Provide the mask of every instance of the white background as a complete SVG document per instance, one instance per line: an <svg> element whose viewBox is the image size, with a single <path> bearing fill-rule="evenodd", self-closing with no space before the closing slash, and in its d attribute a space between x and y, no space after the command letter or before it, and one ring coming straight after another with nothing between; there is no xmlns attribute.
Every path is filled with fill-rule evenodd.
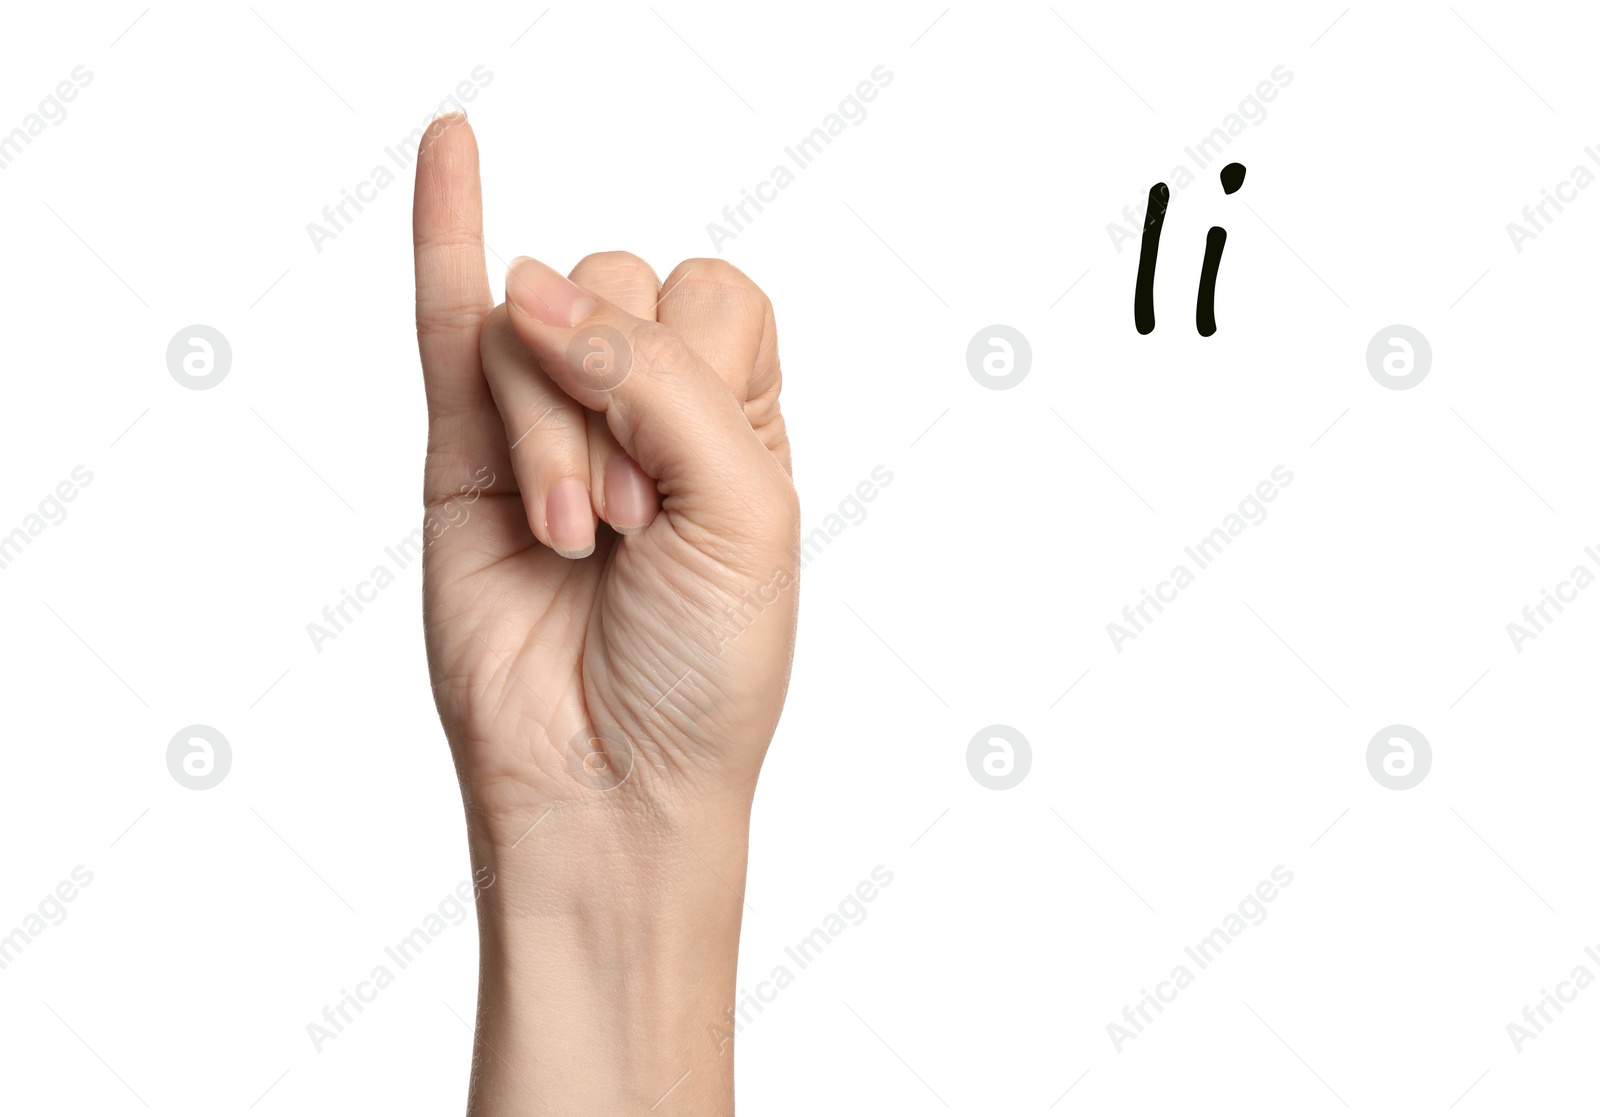
<svg viewBox="0 0 1600 1117"><path fill-rule="evenodd" d="M765 286L777 307L796 472L810 531L880 464L894 481L806 570L795 679L757 800L740 982L760 981L878 864L895 880L738 1038L740 1109L748 1114L877 1113L1434 1113L1570 1107L1591 1090L1600 992L1585 991L1519 1055L1506 1028L1600 944L1593 697L1600 591L1587 592L1519 652L1505 628L1600 543L1592 486L1594 250L1600 189L1587 189L1518 254L1505 229L1600 142L1592 89L1595 16L1574 5L987 5L341 6L264 0L263 4L15 5L5 14L0 133L17 126L79 64L93 81L0 175L5 401L0 535L17 527L80 464L94 479L0 576L8 726L0 809L0 934L82 865L94 879L0 976L0 1107L9 1112L255 1114L458 1111L468 1073L477 947L470 919L447 931L320 1055L305 1030L469 874L456 785L428 690L414 566L320 652L305 628L417 525L425 416L412 324L409 173L317 252L305 230L481 65L493 75L467 108L481 143L492 276L523 252L567 268L590 251L626 247L658 268L715 252L705 229L881 64L894 75L870 109L721 253ZM1249 168L1243 191L1224 198L1213 166L1175 195L1162 244L1154 334L1133 330L1134 242L1118 252L1106 230L1280 65L1294 77L1226 152ZM1135 640L1115 650L1105 628L1281 464L1294 483ZM1117 1050L1106 1030L1280 864L1294 883L1137 1038ZM168 739L195 722L227 735L234 766L212 791L180 788L165 768ZM1034 365L1016 389L989 391L965 367L968 340L994 322L1026 333ZM1430 338L1434 366L1418 388L1388 391L1366 369L1368 340L1398 322ZM1401 722L1432 742L1433 769L1412 791L1389 791L1367 772L1368 739ZM234 363L218 388L191 392L168 375L167 342L192 323L224 332ZM967 772L968 740L995 722L1027 736L1033 768L1014 790L989 791ZM1215 337L1197 336L1191 311L1206 227L1227 227Z"/></svg>

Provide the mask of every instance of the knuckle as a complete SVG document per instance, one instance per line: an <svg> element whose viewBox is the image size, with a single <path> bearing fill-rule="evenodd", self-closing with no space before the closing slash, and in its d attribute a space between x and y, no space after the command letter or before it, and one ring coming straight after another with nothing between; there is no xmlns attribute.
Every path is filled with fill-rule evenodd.
<svg viewBox="0 0 1600 1117"><path fill-rule="evenodd" d="M442 267L457 269L470 274L473 253L483 253L483 239L481 233L462 223L449 226L420 231L414 235L414 248L418 255L430 260L439 260ZM477 263L481 269L481 258Z"/></svg>
<svg viewBox="0 0 1600 1117"><path fill-rule="evenodd" d="M508 438L521 441L512 451L513 459L539 476L560 477L576 475L587 463L587 435L556 407L535 405L528 408L515 429L508 428Z"/></svg>
<svg viewBox="0 0 1600 1117"><path fill-rule="evenodd" d="M752 328L761 328L772 313L771 302L763 290L737 267L725 260L717 258L693 258L680 263L663 284L662 302L673 299L692 309L734 314L748 321Z"/></svg>
<svg viewBox="0 0 1600 1117"><path fill-rule="evenodd" d="M690 368L695 358L689 348L673 329L656 323L642 323L635 327L629 339L633 367L649 376L660 378L680 375Z"/></svg>
<svg viewBox="0 0 1600 1117"><path fill-rule="evenodd" d="M450 335L478 329L486 316L484 304L472 297L449 298L441 295L424 299L419 297L416 312L416 326L420 336Z"/></svg>
<svg viewBox="0 0 1600 1117"><path fill-rule="evenodd" d="M729 288L761 294L759 287L735 265L721 258L692 258L681 262L673 271L668 282L668 287L677 284L691 286Z"/></svg>
<svg viewBox="0 0 1600 1117"><path fill-rule="evenodd" d="M635 254L620 250L610 250L588 254L572 270L573 281L585 287L649 287L653 292L660 286L652 266Z"/></svg>

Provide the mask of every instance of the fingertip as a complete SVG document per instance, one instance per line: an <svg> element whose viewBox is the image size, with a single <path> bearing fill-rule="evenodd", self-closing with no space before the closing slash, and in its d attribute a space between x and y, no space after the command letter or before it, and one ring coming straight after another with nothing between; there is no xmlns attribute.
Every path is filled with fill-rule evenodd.
<svg viewBox="0 0 1600 1117"><path fill-rule="evenodd" d="M481 241L482 203L478 148L472 130L462 114L447 114L434 120L425 131L418 148L414 194L414 230L419 250L435 243L449 242L465 233ZM479 271L483 269L481 242L476 248ZM483 284L487 296L486 275Z"/></svg>
<svg viewBox="0 0 1600 1117"><path fill-rule="evenodd" d="M471 144L475 147L475 136L464 112L452 110L436 114L426 128L420 145L419 156L427 153L448 136L454 137L453 142L461 144Z"/></svg>
<svg viewBox="0 0 1600 1117"><path fill-rule="evenodd" d="M519 256L511 261L506 274L506 300L514 309L543 325L565 328L574 327L596 309L599 300L543 262L526 256Z"/></svg>
<svg viewBox="0 0 1600 1117"><path fill-rule="evenodd" d="M596 523L587 484L581 479L569 477L556 483L547 495L545 508L546 530L549 545L562 556L571 559L582 559L593 553L596 541Z"/></svg>
<svg viewBox="0 0 1600 1117"><path fill-rule="evenodd" d="M637 534L652 522L660 506L659 494L655 482L626 453L616 452L607 463L604 471L603 518L617 532L624 535Z"/></svg>
<svg viewBox="0 0 1600 1117"><path fill-rule="evenodd" d="M439 114L429 123L418 146L418 163L419 177L423 177L439 167L455 168L467 163L476 168L478 152L474 132L463 113L453 111Z"/></svg>

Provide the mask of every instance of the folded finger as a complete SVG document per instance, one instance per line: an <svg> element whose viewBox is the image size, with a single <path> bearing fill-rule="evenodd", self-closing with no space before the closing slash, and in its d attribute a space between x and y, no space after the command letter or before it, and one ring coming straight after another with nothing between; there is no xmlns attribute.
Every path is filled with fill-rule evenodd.
<svg viewBox="0 0 1600 1117"><path fill-rule="evenodd" d="M540 541L567 558L584 558L594 551L596 522L590 495L590 472L587 422L582 408L548 379L513 330L504 304L493 311L483 324L481 343L483 367L501 419L513 469L532 532Z"/></svg>
<svg viewBox="0 0 1600 1117"><path fill-rule="evenodd" d="M671 326L717 373L743 405L748 422L786 471L790 469L790 447L779 403L782 382L778 359L776 328L772 305L765 293L737 267L718 258L684 260L665 280L657 309L658 322Z"/></svg>
<svg viewBox="0 0 1600 1117"><path fill-rule="evenodd" d="M755 433L729 387L671 328L637 317L577 285L542 263L525 257L514 261L506 279L511 324L538 362L561 389L585 407L606 413L607 425L622 447L659 485L665 508L715 530L725 538L770 534L767 511L776 502L793 505L793 491L780 467Z"/></svg>
<svg viewBox="0 0 1600 1117"><path fill-rule="evenodd" d="M591 489L596 513L621 534L635 534L649 525L659 509L660 501L655 482L633 461L610 431L602 414L587 410ZM638 256L622 251L607 251L584 257L568 275L571 280L644 322L655 318L661 285L650 265Z"/></svg>

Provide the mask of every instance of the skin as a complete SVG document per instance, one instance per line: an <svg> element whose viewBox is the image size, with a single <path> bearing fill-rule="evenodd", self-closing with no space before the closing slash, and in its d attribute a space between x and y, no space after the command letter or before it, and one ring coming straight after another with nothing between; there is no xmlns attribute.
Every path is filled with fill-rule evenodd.
<svg viewBox="0 0 1600 1117"><path fill-rule="evenodd" d="M469 1112L484 1117L511 1114L732 1114L732 1044L715 1038L733 1001L752 794L787 688L796 620L798 509L783 418L774 320L768 298L738 270L719 260L686 260L660 282L646 262L621 251L588 256L566 278L537 261L518 257L507 274L507 302L494 306L486 272L476 138L462 116L444 116L430 127L418 160L414 218L418 333L430 419L425 479L424 621L434 692L462 788L473 867L480 877L480 994Z"/></svg>

